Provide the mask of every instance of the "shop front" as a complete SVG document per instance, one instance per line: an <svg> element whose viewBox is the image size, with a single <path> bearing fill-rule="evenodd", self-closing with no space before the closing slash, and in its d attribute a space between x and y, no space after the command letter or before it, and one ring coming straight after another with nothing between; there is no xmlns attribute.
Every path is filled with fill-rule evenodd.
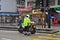
<svg viewBox="0 0 60 40"><path fill-rule="evenodd" d="M19 14L23 15L26 14L24 15L28 14L32 14L32 7L28 7L26 8L20 8L18 9L19 13Z"/></svg>
<svg viewBox="0 0 60 40"><path fill-rule="evenodd" d="M52 22L50 23L55 24L60 24L59 20L60 22L60 7L56 7L54 8L50 8L52 9L51 12L51 16Z"/></svg>
<svg viewBox="0 0 60 40"><path fill-rule="evenodd" d="M56 20L57 18L58 23L56 24L60 24L60 7L58 7L54 8L54 9L56 13L54 14L55 18Z"/></svg>
<svg viewBox="0 0 60 40"><path fill-rule="evenodd" d="M32 18L37 24L41 24L41 21L43 13L39 10L41 9L36 9L38 10L32 10L33 16L33 18Z"/></svg>
<svg viewBox="0 0 60 40"><path fill-rule="evenodd" d="M20 16L18 15L20 14L5 14L1 13L0 16L0 23L13 23L11 22L15 23L16 17Z"/></svg>

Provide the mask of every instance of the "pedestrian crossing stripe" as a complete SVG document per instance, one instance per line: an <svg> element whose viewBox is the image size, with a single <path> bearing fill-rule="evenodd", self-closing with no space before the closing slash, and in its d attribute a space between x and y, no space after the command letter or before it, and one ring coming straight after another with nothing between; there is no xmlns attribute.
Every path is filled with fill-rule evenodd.
<svg viewBox="0 0 60 40"><path fill-rule="evenodd" d="M28 40L41 40L38 38L31 38Z"/></svg>
<svg viewBox="0 0 60 40"><path fill-rule="evenodd" d="M17 32L19 31L12 31L4 30L0 30L0 32L11 32L9 33L14 32L12 33Z"/></svg>
<svg viewBox="0 0 60 40"><path fill-rule="evenodd" d="M60 38L51 38L48 40L60 40Z"/></svg>
<svg viewBox="0 0 60 40"><path fill-rule="evenodd" d="M28 40L49 40L46 38L31 38Z"/></svg>
<svg viewBox="0 0 60 40"><path fill-rule="evenodd" d="M28 40L44 40L42 39L51 40L60 40L60 38L54 38L50 37L52 38L31 38Z"/></svg>
<svg viewBox="0 0 60 40"><path fill-rule="evenodd" d="M29 40L41 40L45 39L50 40L60 40L60 38L49 37L47 36L40 36L33 38L29 38Z"/></svg>
<svg viewBox="0 0 60 40"><path fill-rule="evenodd" d="M54 34L48 34L49 37L53 37L57 35Z"/></svg>
<svg viewBox="0 0 60 40"><path fill-rule="evenodd" d="M38 38L47 38L47 39L52 37L44 36L38 36Z"/></svg>
<svg viewBox="0 0 60 40"><path fill-rule="evenodd" d="M41 40L39 39L29 39L32 40Z"/></svg>
<svg viewBox="0 0 60 40"><path fill-rule="evenodd" d="M11 40L13 39L5 38L1 38L1 40Z"/></svg>

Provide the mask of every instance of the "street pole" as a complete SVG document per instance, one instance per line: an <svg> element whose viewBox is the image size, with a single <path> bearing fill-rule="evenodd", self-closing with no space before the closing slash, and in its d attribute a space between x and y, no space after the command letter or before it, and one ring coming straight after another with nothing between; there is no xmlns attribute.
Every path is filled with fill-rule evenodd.
<svg viewBox="0 0 60 40"><path fill-rule="evenodd" d="M48 11L47 9L48 13L48 28L51 28L51 24L50 17L50 0L46 0L47 4Z"/></svg>
<svg viewBox="0 0 60 40"><path fill-rule="evenodd" d="M45 15L46 11L45 12L46 9L46 0L42 2L45 2L43 3L44 5L44 15L45 13L44 22L44 28L46 28L46 13Z"/></svg>
<svg viewBox="0 0 60 40"><path fill-rule="evenodd" d="M51 24L50 17L50 9L48 9L48 28L51 28Z"/></svg>
<svg viewBox="0 0 60 40"><path fill-rule="evenodd" d="M27 8L27 1L29 0L25 0L25 8Z"/></svg>

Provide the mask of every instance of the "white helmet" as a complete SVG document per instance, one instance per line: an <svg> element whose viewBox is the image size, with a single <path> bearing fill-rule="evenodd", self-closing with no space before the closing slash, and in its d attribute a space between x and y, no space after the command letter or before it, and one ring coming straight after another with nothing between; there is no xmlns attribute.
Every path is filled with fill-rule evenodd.
<svg viewBox="0 0 60 40"><path fill-rule="evenodd" d="M28 17L30 17L30 15L25 15Z"/></svg>

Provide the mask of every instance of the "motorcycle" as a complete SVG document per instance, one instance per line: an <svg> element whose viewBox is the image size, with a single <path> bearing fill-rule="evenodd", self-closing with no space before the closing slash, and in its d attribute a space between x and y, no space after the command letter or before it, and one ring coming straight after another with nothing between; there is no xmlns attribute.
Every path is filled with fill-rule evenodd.
<svg viewBox="0 0 60 40"><path fill-rule="evenodd" d="M31 22L31 24L29 28L29 32L32 34L35 34L36 30L36 23L35 22ZM24 32L24 28L23 23L19 25L21 26L18 28L18 30L21 34L22 33Z"/></svg>

